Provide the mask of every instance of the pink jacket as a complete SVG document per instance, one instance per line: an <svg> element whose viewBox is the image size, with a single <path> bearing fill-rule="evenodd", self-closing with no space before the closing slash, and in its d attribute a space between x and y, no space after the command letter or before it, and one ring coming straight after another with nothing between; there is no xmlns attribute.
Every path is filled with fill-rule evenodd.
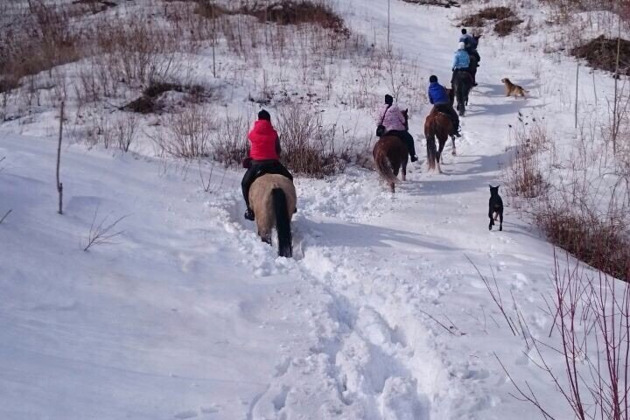
<svg viewBox="0 0 630 420"><path fill-rule="evenodd" d="M390 106L384 118L382 117L388 105L383 105L380 109L377 118L377 124L381 124L381 119L384 119L382 124L386 127L386 131L396 130L397 131L405 131L405 120L403 115L400 109L395 105Z"/></svg>

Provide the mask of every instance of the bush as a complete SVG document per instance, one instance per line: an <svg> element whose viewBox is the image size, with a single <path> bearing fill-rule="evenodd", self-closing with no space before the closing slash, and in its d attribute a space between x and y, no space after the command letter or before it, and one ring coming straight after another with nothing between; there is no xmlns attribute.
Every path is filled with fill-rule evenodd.
<svg viewBox="0 0 630 420"><path fill-rule="evenodd" d="M537 225L543 230L550 242L560 247L587 264L600 270L609 275L630 282L630 234L622 217L611 217L608 221L604 222L595 215L569 208L561 207L548 207L536 213L535 220Z"/></svg>
<svg viewBox="0 0 630 420"><path fill-rule="evenodd" d="M215 124L211 114L206 110L199 106L191 106L178 113L167 115L164 121L165 130L161 130L154 139L161 154L188 159L206 157L210 156L211 146L210 140L211 132L215 127Z"/></svg>
<svg viewBox="0 0 630 420"><path fill-rule="evenodd" d="M247 137L249 125L247 120L242 117L231 117L228 115L219 125L218 132L213 143L212 155L214 160L221 162L226 166L236 165L240 165L245 157L247 157L248 149Z"/></svg>
<svg viewBox="0 0 630 420"><path fill-rule="evenodd" d="M290 106L280 110L277 129L281 136L282 152L282 159L292 171L310 176L321 177L336 173L343 167L343 163L335 151L335 127L324 127L322 122L321 115L303 107L297 106Z"/></svg>
<svg viewBox="0 0 630 420"><path fill-rule="evenodd" d="M513 148L507 172L507 190L510 195L530 199L540 196L547 187L541 172L539 158L540 153L547 150L549 146L549 139L546 131L544 127L536 123L530 126L523 123L520 127L513 129L512 133L515 144Z"/></svg>

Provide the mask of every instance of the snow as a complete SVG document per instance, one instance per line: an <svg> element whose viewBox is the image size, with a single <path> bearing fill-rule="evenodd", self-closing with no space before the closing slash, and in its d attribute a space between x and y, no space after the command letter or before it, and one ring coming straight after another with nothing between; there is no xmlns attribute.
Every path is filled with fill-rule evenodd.
<svg viewBox="0 0 630 420"><path fill-rule="evenodd" d="M526 382L558 418L569 418L568 410L552 383L531 361L522 340L512 335L476 270L496 279L506 297L512 294L535 336L545 337L552 321L544 314L542 297L551 291L552 248L526 220L520 220L507 201L503 232L487 230L488 184L500 184L510 142L510 125L518 124L518 113L555 120L558 148L575 140L572 124L575 61L528 49L516 39L495 39L488 35L479 43L482 63L455 157L445 148L443 174L429 173L420 161L392 196L373 172L356 168L323 180L296 178L299 211L293 219L295 259L282 259L256 236L253 224L243 219L239 172L212 167L212 186L207 193L200 184L198 171L208 174L210 167L152 157L145 147L142 154L125 154L77 145L63 146L61 178L64 185L64 216L56 214L55 166L56 142L51 129L57 122L51 112L39 115L38 124L7 123L0 128L0 213L14 210L0 226L3 247L0 256L0 417L7 419L146 419L331 419L531 419L537 409L510 396L515 390L496 359L505 364L513 377ZM446 81L459 30L451 20L458 12L392 1L392 45L418 65L420 81L434 73ZM351 29L383 41L387 10L378 0L347 0L341 8ZM595 109L591 79L595 80L601 104L613 85L604 73L582 74L580 97L586 113ZM112 241L83 251L93 220L110 223L122 217ZM500 79L507 76L533 93L527 100L504 98ZM411 129L421 153L424 111L412 112ZM358 118L373 130L368 108ZM333 120L340 111L331 105L326 117Z"/></svg>

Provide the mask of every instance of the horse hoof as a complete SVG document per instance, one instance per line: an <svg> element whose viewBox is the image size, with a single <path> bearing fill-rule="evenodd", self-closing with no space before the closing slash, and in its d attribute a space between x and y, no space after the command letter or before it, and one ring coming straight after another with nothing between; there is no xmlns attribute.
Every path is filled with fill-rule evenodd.
<svg viewBox="0 0 630 420"><path fill-rule="evenodd" d="M454 149L452 152L453 157L454 156L456 156L456 152Z"/></svg>

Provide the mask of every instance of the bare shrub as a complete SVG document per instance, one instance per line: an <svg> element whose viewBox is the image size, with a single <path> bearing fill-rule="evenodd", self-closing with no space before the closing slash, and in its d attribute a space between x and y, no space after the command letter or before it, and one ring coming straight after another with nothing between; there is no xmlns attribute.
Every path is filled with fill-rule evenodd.
<svg viewBox="0 0 630 420"><path fill-rule="evenodd" d="M141 19L131 19L125 22L113 21L101 21L96 29L97 37L96 42L99 52L103 53L106 61L105 65L112 79L122 81L129 84L133 82L144 83L167 79L178 69L181 64L180 60L176 60L176 53L178 49L177 34L166 25L160 25Z"/></svg>
<svg viewBox="0 0 630 420"><path fill-rule="evenodd" d="M121 235L125 232L121 230L114 230L118 224L128 216L124 216L120 217L112 222L108 222L108 215L97 223L98 207L95 210L94 216L88 233L86 244L82 251L87 252L92 247L97 245L110 244L115 243L111 240Z"/></svg>
<svg viewBox="0 0 630 420"><path fill-rule="evenodd" d="M511 134L514 144L507 169L507 190L509 194L515 197L521 197L531 199L539 196L546 187L546 182L542 176L540 160L540 153L548 150L550 142L545 128L541 124L535 123L530 126L523 124L517 127L512 127Z"/></svg>
<svg viewBox="0 0 630 420"><path fill-rule="evenodd" d="M225 119L220 122L218 126L218 131L212 145L212 153L213 159L218 161L227 166L234 165L240 165L243 159L247 156L248 150L247 136L249 125L247 120L241 116L234 117L227 115Z"/></svg>
<svg viewBox="0 0 630 420"><path fill-rule="evenodd" d="M47 3L42 0L29 0L27 12L17 13L13 15L15 30L0 30L0 63L1 87L0 91L17 87L19 80L26 76L33 75L65 63L75 61L80 57L81 51L80 46L81 34L71 29L71 17L67 10L59 5Z"/></svg>
<svg viewBox="0 0 630 420"><path fill-rule="evenodd" d="M545 314L552 324L548 336L533 334L515 298L510 304L494 299L500 286L489 287L490 283L480 274L493 298L514 334L522 338L527 349L527 356L546 376L566 404L567 409L575 418L583 420L599 418L603 419L626 420L630 415L628 408L628 358L630 348L630 284L620 282L600 271L595 273L567 255L562 261L554 250L553 290L545 299L548 309ZM526 383L514 378L495 353L499 363L517 391L515 398L529 403L538 409L544 419L567 418L569 413L556 417L540 401L540 396Z"/></svg>
<svg viewBox="0 0 630 420"><path fill-rule="evenodd" d="M279 111L277 128L281 136L283 151L282 158L293 171L310 176L320 177L333 174L340 170L343 165L335 148L335 126L324 127L321 114L302 106L291 106L283 108Z"/></svg>
<svg viewBox="0 0 630 420"><path fill-rule="evenodd" d="M178 113L169 114L163 120L163 124L166 130L161 130L154 139L157 143L158 149L162 154L189 159L209 156L211 151L210 135L215 126L213 116L201 106L191 106Z"/></svg>
<svg viewBox="0 0 630 420"><path fill-rule="evenodd" d="M536 212L535 219L536 224L543 230L550 242L560 247L581 260L611 276L629 281L628 272L630 268L630 233L623 214L611 214L608 220L602 221L599 215L586 209L582 211L569 207L554 207L549 206Z"/></svg>
<svg viewBox="0 0 630 420"><path fill-rule="evenodd" d="M117 120L117 139L117 147L125 152L128 152L131 144L135 140L137 124L138 122L136 116L132 114L127 114L124 118Z"/></svg>

